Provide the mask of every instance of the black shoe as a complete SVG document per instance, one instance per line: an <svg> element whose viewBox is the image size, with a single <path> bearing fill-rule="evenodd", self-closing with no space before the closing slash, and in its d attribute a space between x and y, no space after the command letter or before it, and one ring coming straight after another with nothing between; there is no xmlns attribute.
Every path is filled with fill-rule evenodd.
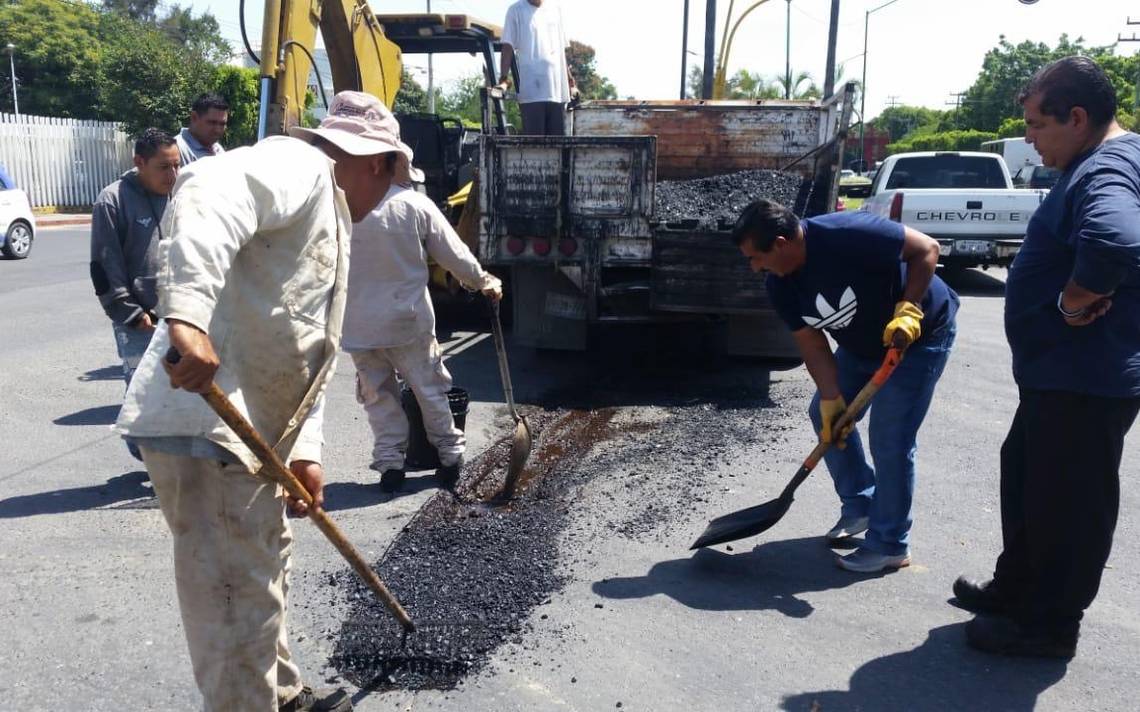
<svg viewBox="0 0 1140 712"><path fill-rule="evenodd" d="M380 481L380 487L382 492L387 493L393 493L398 491L402 486L407 475L403 469L388 469L382 473Z"/></svg>
<svg viewBox="0 0 1140 712"><path fill-rule="evenodd" d="M978 617L966 624L966 634L968 645L977 650L995 654L1019 657L1070 659L1075 655L1078 634L1076 630L1067 633L1027 627L1010 619L1002 617Z"/></svg>
<svg viewBox="0 0 1140 712"><path fill-rule="evenodd" d="M952 590L956 598L956 604L963 609L976 613L989 614L1006 614L1015 609L1015 604L1012 597L997 586L995 580L980 582L961 576L954 582Z"/></svg>
<svg viewBox="0 0 1140 712"><path fill-rule="evenodd" d="M353 706L351 699L347 692L342 689L314 691L306 685L298 695L288 702L279 706L279 712L352 712Z"/></svg>
<svg viewBox="0 0 1140 712"><path fill-rule="evenodd" d="M451 465L442 466L436 470L435 476L441 486L450 491L454 491L459 479L463 463L462 456L457 462Z"/></svg>

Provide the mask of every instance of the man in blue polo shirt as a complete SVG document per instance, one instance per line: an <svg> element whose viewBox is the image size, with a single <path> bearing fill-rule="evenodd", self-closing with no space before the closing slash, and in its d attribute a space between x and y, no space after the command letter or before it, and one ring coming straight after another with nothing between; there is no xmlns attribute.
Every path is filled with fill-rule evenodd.
<svg viewBox="0 0 1140 712"><path fill-rule="evenodd" d="M916 439L955 338L958 297L935 274L939 251L937 241L922 233L868 213L844 212L800 220L786 207L769 200L758 200L745 209L734 227L733 238L756 272L767 271L767 290L774 307L793 332L795 342L818 389L808 413L822 440L837 444L824 457L842 504L840 521L826 535L832 545L866 530L866 538L855 552L835 559L842 568L861 573L908 566ZM888 344L908 346L905 358L870 407L869 444L875 467L868 463L861 438L853 426L840 433L833 432L835 422L881 364ZM825 331L839 344L833 355Z"/></svg>
<svg viewBox="0 0 1140 712"><path fill-rule="evenodd" d="M1119 471L1124 439L1140 411L1140 138L1116 124L1117 97L1111 82L1095 62L1086 57L1068 57L1040 69L1020 95L1030 141L1047 165L1064 173L1031 220L1024 244L1010 271L1006 291L1005 324L1021 399L1000 455L1003 545L992 580L983 583L961 578L953 585L960 606L985 615L967 625L967 641L975 648L1002 654L1070 658L1075 652L1081 617L1096 595L1110 550L1119 508Z"/></svg>

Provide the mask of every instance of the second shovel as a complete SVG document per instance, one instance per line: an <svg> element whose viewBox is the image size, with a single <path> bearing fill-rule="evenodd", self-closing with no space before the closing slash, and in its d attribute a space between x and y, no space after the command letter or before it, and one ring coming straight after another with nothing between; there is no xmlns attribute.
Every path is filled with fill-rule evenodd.
<svg viewBox="0 0 1140 712"><path fill-rule="evenodd" d="M507 359L505 341L499 313L499 301L490 300L492 315L492 327L500 374L507 406L510 414L515 423L515 428L512 438L508 472L500 498L508 501L514 498L519 480L531 451L533 440L530 427L526 419L518 412L514 400L513 389Z"/></svg>

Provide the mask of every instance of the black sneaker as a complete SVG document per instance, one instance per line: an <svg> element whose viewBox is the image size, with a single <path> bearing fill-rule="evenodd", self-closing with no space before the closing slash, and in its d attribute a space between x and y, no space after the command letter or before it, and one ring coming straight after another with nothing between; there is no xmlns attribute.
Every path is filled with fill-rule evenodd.
<svg viewBox="0 0 1140 712"><path fill-rule="evenodd" d="M387 493L393 493L398 491L404 483L406 476L404 469L388 469L382 473L380 481L380 487L382 492Z"/></svg>
<svg viewBox="0 0 1140 712"><path fill-rule="evenodd" d="M954 582L952 590L956 599L955 603L961 608L975 613L990 614L1006 614L1014 610L1015 604L1014 598L1005 591L998 587L995 580L980 582L961 576Z"/></svg>
<svg viewBox="0 0 1140 712"><path fill-rule="evenodd" d="M1015 657L1023 657L1069 659L1075 655L1077 640L1079 635L1076 629L1066 632L1027 627L1008 618L979 616L966 625L967 642L970 647L984 652Z"/></svg>
<svg viewBox="0 0 1140 712"><path fill-rule="evenodd" d="M454 490L458 482L463 464L463 459L461 456L454 464L442 466L436 470L435 476L441 486L450 491Z"/></svg>
<svg viewBox="0 0 1140 712"><path fill-rule="evenodd" d="M304 686L298 695L288 702L279 705L278 712L352 712L353 706L350 696L344 689L326 690L315 692L310 687Z"/></svg>

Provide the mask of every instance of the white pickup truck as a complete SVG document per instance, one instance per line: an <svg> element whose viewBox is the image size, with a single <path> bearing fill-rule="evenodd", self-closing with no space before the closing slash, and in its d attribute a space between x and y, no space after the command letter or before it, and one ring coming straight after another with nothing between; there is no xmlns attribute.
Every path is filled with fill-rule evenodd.
<svg viewBox="0 0 1140 712"><path fill-rule="evenodd" d="M957 269L989 265L1008 266L1020 249L1029 220L1048 191L1015 189L1002 156L991 153L957 152L919 152L899 154L887 158L875 178L870 195L862 209L905 224L938 239L941 249L940 261L946 268Z"/></svg>

